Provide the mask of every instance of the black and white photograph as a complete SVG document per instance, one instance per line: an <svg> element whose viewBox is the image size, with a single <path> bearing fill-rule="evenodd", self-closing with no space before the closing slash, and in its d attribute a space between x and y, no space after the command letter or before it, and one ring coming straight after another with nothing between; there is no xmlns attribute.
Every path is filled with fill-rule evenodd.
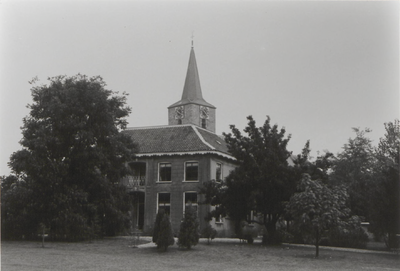
<svg viewBox="0 0 400 271"><path fill-rule="evenodd" d="M0 90L1 271L78 270L356 270L400 270L400 91L399 27L400 1L212 0L30 0L0 0Z"/></svg>

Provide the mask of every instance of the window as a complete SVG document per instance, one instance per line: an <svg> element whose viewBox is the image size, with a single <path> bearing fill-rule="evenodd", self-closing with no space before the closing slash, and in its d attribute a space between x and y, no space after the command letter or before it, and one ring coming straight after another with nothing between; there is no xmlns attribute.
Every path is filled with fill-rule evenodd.
<svg viewBox="0 0 400 271"><path fill-rule="evenodd" d="M170 215L170 193L158 193L158 207L157 212L161 209L163 209L164 210L166 214Z"/></svg>
<svg viewBox="0 0 400 271"><path fill-rule="evenodd" d="M167 182L171 181L171 163L160 163L159 166L159 182Z"/></svg>
<svg viewBox="0 0 400 271"><path fill-rule="evenodd" d="M182 123L182 119L178 119L178 125L181 125Z"/></svg>
<svg viewBox="0 0 400 271"><path fill-rule="evenodd" d="M250 221L254 221L254 220L256 216L256 212L254 211L250 211L247 216L247 220Z"/></svg>
<svg viewBox="0 0 400 271"><path fill-rule="evenodd" d="M190 204L190 203L192 204L192 208L197 212L198 203L197 200L197 192L185 192L184 195L184 212L186 209Z"/></svg>
<svg viewBox="0 0 400 271"><path fill-rule="evenodd" d="M205 129L207 128L206 121L206 119L201 119L201 127Z"/></svg>
<svg viewBox="0 0 400 271"><path fill-rule="evenodd" d="M185 165L185 181L198 181L198 162L186 162Z"/></svg>
<svg viewBox="0 0 400 271"><path fill-rule="evenodd" d="M216 166L216 175L215 179L218 183L219 182L222 180L222 165L221 163L217 163Z"/></svg>

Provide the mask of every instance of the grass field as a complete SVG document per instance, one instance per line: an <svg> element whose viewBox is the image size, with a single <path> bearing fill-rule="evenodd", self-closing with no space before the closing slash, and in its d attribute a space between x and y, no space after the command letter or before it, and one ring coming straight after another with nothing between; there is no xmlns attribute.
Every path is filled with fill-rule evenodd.
<svg viewBox="0 0 400 271"><path fill-rule="evenodd" d="M166 253L161 253L152 245L143 245L138 248L132 248L130 238L108 238L101 240L97 240L91 243L87 242L75 243L46 243L45 248L41 248L41 242L2 242L1 253L1 270L3 271L76 270L159 270L258 270L400 270L400 259L399 255L387 253L354 252L325 249L321 249L319 258L314 258L315 250L311 247L300 247L283 245L275 247L265 247L258 244L242 244L235 240L213 242L211 245L207 245L205 240L201 240L199 244L191 250L185 250L178 248L176 244L168 249ZM151 240L147 237L141 240Z"/></svg>

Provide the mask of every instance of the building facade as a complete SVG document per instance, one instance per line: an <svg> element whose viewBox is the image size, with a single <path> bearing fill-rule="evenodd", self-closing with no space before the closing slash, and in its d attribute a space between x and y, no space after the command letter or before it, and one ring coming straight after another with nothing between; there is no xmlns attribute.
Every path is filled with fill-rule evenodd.
<svg viewBox="0 0 400 271"><path fill-rule="evenodd" d="M192 46L190 54L188 67L181 100L168 107L168 125L160 126L133 128L129 128L123 132L130 135L139 148L135 161L128 163L133 173L122 180L122 184L126 185L135 202L132 212L133 216L134 226L142 230L146 233L151 233L158 210L163 209L169 214L173 230L177 234L186 208L190 202L197 211L201 229L208 223L204 218L210 210L210 206L198 204L202 201L202 195L199 194L199 188L204 182L212 180L219 181L224 179L236 165L235 158L229 154L226 144L223 138L215 133L216 127L216 107L205 101L202 94L194 50ZM222 220L217 221L213 220L209 223L219 232L219 236L225 236L230 235L230 222Z"/></svg>

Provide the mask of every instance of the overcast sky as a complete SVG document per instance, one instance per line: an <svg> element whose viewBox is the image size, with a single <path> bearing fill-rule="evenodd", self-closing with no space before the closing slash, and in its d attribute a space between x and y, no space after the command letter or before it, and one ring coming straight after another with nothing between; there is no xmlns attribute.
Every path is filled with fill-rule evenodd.
<svg viewBox="0 0 400 271"><path fill-rule="evenodd" d="M284 127L292 136L288 148L295 154L300 153L306 141L310 140L313 157L327 149L336 154L353 134L351 127L372 128L370 136L375 146L384 134L384 123L399 118L399 1L335 2L307 1L171 1L4 1L0 2L0 42L1 136L0 175L10 174L7 163L11 154L20 149L22 119L30 113L26 105L32 102L29 80L36 76L41 80L37 84L48 84L47 77L80 73L90 76L101 75L111 90L129 93L128 104L133 108L129 120L129 127L167 125L167 107L181 99L193 34L196 57L203 95L206 101L217 107L217 133L228 132L230 123L242 129L247 124L246 116L253 115L260 127L269 114L272 122Z"/></svg>

